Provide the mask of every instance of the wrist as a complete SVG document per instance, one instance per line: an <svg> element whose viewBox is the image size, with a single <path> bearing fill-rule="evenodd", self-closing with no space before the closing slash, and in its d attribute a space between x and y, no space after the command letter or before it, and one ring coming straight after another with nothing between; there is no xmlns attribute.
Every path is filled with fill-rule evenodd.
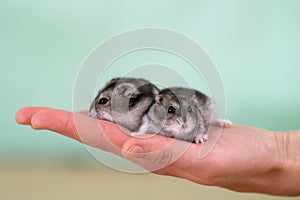
<svg viewBox="0 0 300 200"><path fill-rule="evenodd" d="M280 169L285 171L297 169L300 167L300 145L299 147L300 141L300 132L298 131L291 131L289 132L278 132L274 133L276 153L277 157L276 156L277 161L277 165Z"/></svg>
<svg viewBox="0 0 300 200"><path fill-rule="evenodd" d="M299 148L300 140L300 131L292 131L290 132L284 132L286 133L280 132L274 133L274 146L273 169L277 172L276 175L278 179L276 179L277 184L280 184L280 189L283 195L290 195L288 196L300 195L300 146Z"/></svg>

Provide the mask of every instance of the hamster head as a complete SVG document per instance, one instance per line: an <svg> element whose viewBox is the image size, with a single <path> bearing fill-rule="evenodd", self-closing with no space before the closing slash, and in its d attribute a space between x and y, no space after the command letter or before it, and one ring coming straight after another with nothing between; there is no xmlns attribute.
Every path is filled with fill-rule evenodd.
<svg viewBox="0 0 300 200"><path fill-rule="evenodd" d="M199 107L196 95L192 90L188 94L185 90L184 94L179 93L182 91L172 90L172 88L168 88L161 91L159 95L156 98L155 104L153 106L153 114L155 114L159 121L163 122L161 130L159 134L184 140L189 140L191 141L195 138L194 133L196 134L199 122L201 123L202 117L201 119L199 111L198 107Z"/></svg>
<svg viewBox="0 0 300 200"><path fill-rule="evenodd" d="M113 79L106 83L105 87L101 89L98 93L98 94L92 103L89 110L89 115L94 118L99 119L111 121L113 121L111 109L111 103L112 93L116 84L118 80L119 79Z"/></svg>
<svg viewBox="0 0 300 200"><path fill-rule="evenodd" d="M132 131L136 129L140 125L142 116L147 111L154 100L155 95L157 95L159 91L156 87L146 80L142 79L126 78L116 78L111 80L106 84L104 88L100 90L98 94L92 104L89 111L90 116L97 119L112 121L117 123Z"/></svg>

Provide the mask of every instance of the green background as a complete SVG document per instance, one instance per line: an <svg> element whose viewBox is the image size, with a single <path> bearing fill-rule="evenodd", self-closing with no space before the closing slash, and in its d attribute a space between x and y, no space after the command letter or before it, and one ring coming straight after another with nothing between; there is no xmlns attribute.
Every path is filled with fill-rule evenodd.
<svg viewBox="0 0 300 200"><path fill-rule="evenodd" d="M80 67L91 51L108 38L121 32L141 27L158 27L171 29L183 33L197 42L204 48L215 64L223 80L226 96L226 117L235 123L256 126L275 131L285 131L299 128L300 110L299 104L300 100L299 78L300 72L300 0L228 0L220 1L212 0L176 1L166 0L138 1L120 0L102 1L90 0L84 1L4 0L0 0L0 53L1 109L0 161L1 165L0 198L4 195L5 199L41 199L44 194L51 199L82 199L94 197L116 199L120 198L127 199L137 198L150 199L149 192L154 193L156 199L174 198L172 199L211 197L215 199L247 199L256 198L256 195L242 194L196 185L185 181L152 175L128 175L105 168L92 158L81 144L48 131L37 131L16 124L14 118L15 113L19 108L30 105L51 107L72 110L72 95L74 83ZM271 199L276 198L259 195L259 199ZM79 195L76 187L80 187L83 193ZM165 59L163 53L160 58ZM123 185L122 189L116 188Z"/></svg>

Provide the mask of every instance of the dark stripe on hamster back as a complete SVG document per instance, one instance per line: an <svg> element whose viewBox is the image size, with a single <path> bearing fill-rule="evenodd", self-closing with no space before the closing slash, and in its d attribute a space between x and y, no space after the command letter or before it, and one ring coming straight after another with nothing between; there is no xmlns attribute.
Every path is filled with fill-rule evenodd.
<svg viewBox="0 0 300 200"><path fill-rule="evenodd" d="M139 94L136 94L136 97L132 98L130 98L129 103L129 109L131 109L135 107L138 103L143 101L144 99L149 98L154 99L155 97L154 90L153 92L153 87L158 90L153 84L149 83L146 84L141 86L137 88ZM153 101L146 110L147 111L150 107L154 101Z"/></svg>

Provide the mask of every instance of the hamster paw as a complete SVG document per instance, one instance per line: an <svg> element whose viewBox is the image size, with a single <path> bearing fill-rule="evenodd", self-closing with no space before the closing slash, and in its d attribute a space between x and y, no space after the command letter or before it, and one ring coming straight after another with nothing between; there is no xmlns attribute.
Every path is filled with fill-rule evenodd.
<svg viewBox="0 0 300 200"><path fill-rule="evenodd" d="M198 134L194 140L194 141L196 144L201 143L203 143L208 140L208 135L206 134Z"/></svg>
<svg viewBox="0 0 300 200"><path fill-rule="evenodd" d="M220 119L220 124L225 128L227 128L231 126L233 124L230 120L226 119L222 119L221 121Z"/></svg>
<svg viewBox="0 0 300 200"><path fill-rule="evenodd" d="M229 127L233 124L230 120L224 119L220 119L216 120L216 121L212 123L212 125L219 126L224 128L228 128Z"/></svg>
<svg viewBox="0 0 300 200"><path fill-rule="evenodd" d="M144 134L140 132L139 132L131 132L130 135L133 136L139 136Z"/></svg>

